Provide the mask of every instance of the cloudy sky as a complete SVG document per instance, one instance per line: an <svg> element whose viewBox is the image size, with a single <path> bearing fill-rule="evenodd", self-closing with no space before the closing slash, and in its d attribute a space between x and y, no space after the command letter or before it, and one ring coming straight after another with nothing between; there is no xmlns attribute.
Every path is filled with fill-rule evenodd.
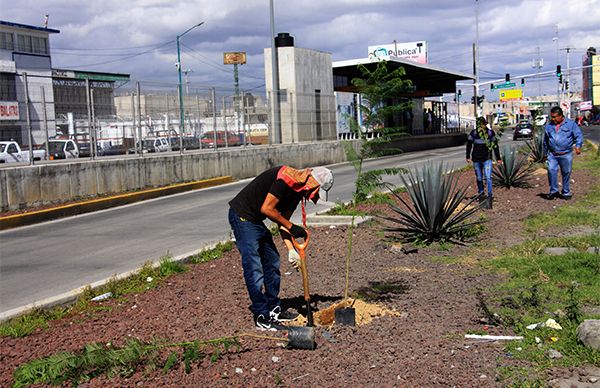
<svg viewBox="0 0 600 388"><path fill-rule="evenodd" d="M506 72L514 77L537 72L531 67L538 48L544 63L543 71L555 71L557 59L556 32L558 23L559 62L566 69L567 57L565 48L570 47L570 67L581 66L581 58L589 46L600 48L600 0L478 0L435 0L274 0L276 32L288 32L295 37L296 46L331 52L334 61L367 57L367 46L400 42L427 41L429 64L451 70L470 73L472 69L472 44L475 39L475 15L478 6L481 81L503 78ZM45 14L49 14L49 27L60 30L60 34L50 36L54 67L126 73L148 85L177 85L175 37L199 22L205 23L181 38L182 68L192 70L188 75L191 85L201 88L209 86L232 89L233 85L233 68L222 64L222 52L227 51L247 51L248 64L240 67L240 88L259 92L264 92L263 48L270 46L269 0L107 0L97 1L63 0L0 0L1 19L12 22L42 26ZM539 82L528 78L525 95L556 91L556 76L547 75ZM574 71L571 80L571 89L581 89L581 71Z"/></svg>

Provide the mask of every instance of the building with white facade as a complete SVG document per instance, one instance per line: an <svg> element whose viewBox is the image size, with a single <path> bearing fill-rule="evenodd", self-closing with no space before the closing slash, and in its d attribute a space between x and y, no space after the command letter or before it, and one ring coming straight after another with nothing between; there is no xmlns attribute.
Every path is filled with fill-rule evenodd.
<svg viewBox="0 0 600 388"><path fill-rule="evenodd" d="M15 140L25 147L29 146L29 128L35 145L45 142L46 135L55 136L55 123L53 103L52 68L49 38L51 34L60 33L58 30L9 22L0 20L0 140Z"/></svg>

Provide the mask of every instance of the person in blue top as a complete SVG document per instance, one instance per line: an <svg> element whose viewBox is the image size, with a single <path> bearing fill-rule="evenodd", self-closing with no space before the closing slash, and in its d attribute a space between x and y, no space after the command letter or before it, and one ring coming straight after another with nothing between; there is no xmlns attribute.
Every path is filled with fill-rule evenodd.
<svg viewBox="0 0 600 388"><path fill-rule="evenodd" d="M566 200L571 199L572 195L570 188L570 178L572 169L573 153L573 146L575 146L575 153L579 156L583 142L583 135L581 130L577 124L573 121L564 117L563 111L560 107L556 106L551 109L551 122L545 125L543 143L547 161L549 188L549 192L546 196L547 199L552 200L560 196ZM558 171L560 167L562 179L562 191L559 195L558 178Z"/></svg>

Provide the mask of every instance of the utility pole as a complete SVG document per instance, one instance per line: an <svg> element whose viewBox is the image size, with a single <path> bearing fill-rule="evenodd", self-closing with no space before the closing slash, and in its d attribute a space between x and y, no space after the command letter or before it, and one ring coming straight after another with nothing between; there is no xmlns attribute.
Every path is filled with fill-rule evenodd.
<svg viewBox="0 0 600 388"><path fill-rule="evenodd" d="M558 24L555 24L555 36L552 40L556 42L556 65L560 65L559 60L559 34L558 30L559 26ZM560 82L557 82L557 105L561 104L560 103Z"/></svg>
<svg viewBox="0 0 600 388"><path fill-rule="evenodd" d="M473 69L475 77L474 92L474 115L476 119L479 114L479 106L478 102L479 92L479 38L479 1L475 0L476 30L476 36L475 43L473 46Z"/></svg>
<svg viewBox="0 0 600 388"><path fill-rule="evenodd" d="M538 45L536 48L536 56L537 57L532 60L532 68L536 69L536 76L538 87L538 99L541 95L541 82L539 72L540 69L543 68L543 60L540 56L540 48Z"/></svg>

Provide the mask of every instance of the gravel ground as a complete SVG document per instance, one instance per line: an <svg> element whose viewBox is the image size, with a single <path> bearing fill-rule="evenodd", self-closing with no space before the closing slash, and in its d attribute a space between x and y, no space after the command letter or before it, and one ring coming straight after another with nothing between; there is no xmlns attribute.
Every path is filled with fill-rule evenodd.
<svg viewBox="0 0 600 388"><path fill-rule="evenodd" d="M465 332L482 330L476 290L487 290L499 279L469 262L449 265L438 257L463 255L470 247L455 246L448 250L430 247L408 255L399 252L383 240L382 225L376 222L355 228L353 252L350 269L350 290L372 287L372 282L387 282L396 286L393 291L372 302L392 312L355 327L316 327L316 350L293 350L281 348L278 341L242 337L242 348L225 354L215 364L207 361L194 364L189 374L185 372L182 364L170 372L138 370L129 378L100 376L83 385L91 387L116 386L327 386L437 386L486 387L501 386L497 366L519 364L505 353L501 344L476 342L464 339ZM254 329L237 249L214 261L189 267L189 271L172 277L158 287L122 300L110 300L98 303L111 307L111 311L80 314L50 323L50 328L20 339L0 338L0 387L10 386L15 367L25 362L61 351L74 351L91 342L122 344L131 337L147 340L164 337L170 341L187 341L258 332ZM487 232L478 238L478 246L490 247L489 252L524 241L522 221L532 213L546 212L564 204L564 200L546 201L538 195L548 190L544 175L533 178L534 187L527 189L496 189L494 209L484 211L488 219ZM322 309L343 299L345 284L345 259L348 231L346 227L312 229L312 240L307 250L311 296L317 309ZM302 277L283 260L281 297L285 306L303 311ZM583 171L574 171L574 201L589 190L594 178ZM474 194L473 172L465 172L460 179L470 186L470 194ZM490 334L511 335L506 329L490 327ZM553 370L553 379L573 372ZM473 261L485 260L486 249ZM379 210L390 212L384 205Z"/></svg>

